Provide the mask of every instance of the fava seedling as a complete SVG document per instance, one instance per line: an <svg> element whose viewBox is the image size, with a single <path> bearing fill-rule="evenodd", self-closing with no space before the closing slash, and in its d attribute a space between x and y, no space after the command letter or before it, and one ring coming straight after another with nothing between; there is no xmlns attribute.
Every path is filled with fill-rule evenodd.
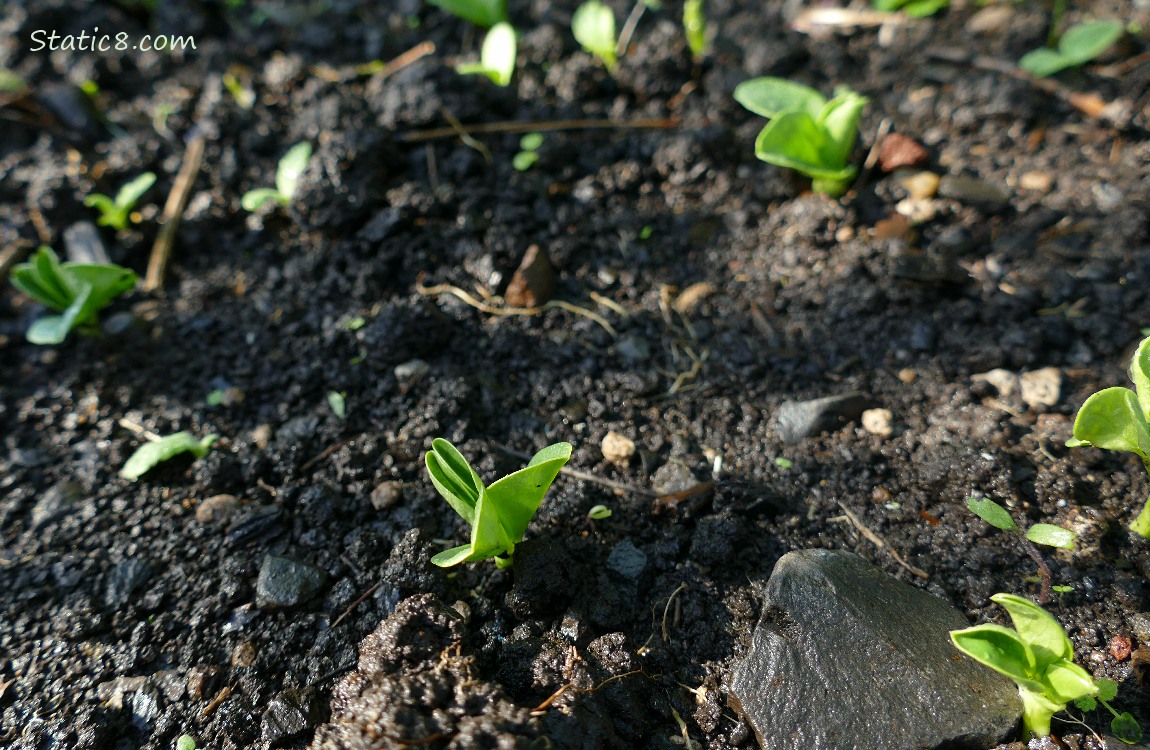
<svg viewBox="0 0 1150 750"><path fill-rule="evenodd" d="M506 0L428 0L429 3L462 19L468 21L484 28L491 28L497 24L507 21Z"/></svg>
<svg viewBox="0 0 1150 750"><path fill-rule="evenodd" d="M149 441L138 448L125 464L120 473L123 478L134 481L159 464L183 453L190 452L198 459L204 457L219 436L210 434L199 440L189 432L179 432L168 436Z"/></svg>
<svg viewBox="0 0 1150 750"><path fill-rule="evenodd" d="M572 32L575 38L586 51L598 58L609 71L613 70L617 62L616 48L617 42L614 12L599 0L589 0L575 10L572 19Z"/></svg>
<svg viewBox="0 0 1150 750"><path fill-rule="evenodd" d="M1049 601L1052 579L1050 568L1033 545L1038 544L1064 549L1072 549L1077 541L1075 532L1060 526L1042 523L1032 525L1024 532L1005 508L990 499L971 496L967 501L968 508L975 514L994 527L1020 536L1027 552L1039 567L1042 586L1038 601L1043 605Z"/></svg>
<svg viewBox="0 0 1150 750"><path fill-rule="evenodd" d="M60 263L55 253L48 246L41 246L28 262L13 266L10 279L14 287L61 314L42 316L31 325L26 334L28 341L34 344L50 345L62 343L73 328L88 332L95 331L99 312L113 300L136 285L138 277L132 270L111 264Z"/></svg>
<svg viewBox="0 0 1150 750"><path fill-rule="evenodd" d="M1052 716L1072 701L1085 701L1080 707L1089 706L1095 700L1106 703L1114 697L1116 689L1110 681L1095 681L1087 671L1074 663L1073 645L1057 620L1036 604L1016 595L1000 593L990 599L1006 609L1014 625L1013 629L995 624L985 624L950 632L950 638L959 651L1017 683L1023 705L1023 727L1027 735L1044 737L1050 734ZM1129 725L1133 720L1128 713L1120 715L1111 709L1117 723L1116 732L1123 730L1119 737L1129 737Z"/></svg>
<svg viewBox="0 0 1150 750"><path fill-rule="evenodd" d="M441 567L450 567L463 562L493 559L498 567L505 568L512 564L515 546L521 541L529 523L561 468L571 458L572 446L565 442L553 444L536 453L525 468L511 474L486 487L467 461L449 441L437 437L424 458L433 485L450 506L472 527L470 543L439 553L432 558L432 563Z"/></svg>
<svg viewBox="0 0 1150 750"><path fill-rule="evenodd" d="M1139 456L1145 469L1150 473L1150 338L1146 338L1139 345L1130 364L1129 375L1135 386L1135 391L1122 387L1107 388L1092 395L1084 402L1074 421L1072 439L1065 444L1069 447L1093 446L1102 449L1132 452ZM1129 528L1150 540L1150 499L1148 499L1136 519L1131 524Z"/></svg>
<svg viewBox="0 0 1150 750"><path fill-rule="evenodd" d="M274 201L285 207L290 204L298 186L299 179L306 168L312 154L312 145L306 141L297 144L290 149L278 163L275 181L276 188L260 188L247 192L241 199L242 208L253 213L269 201Z"/></svg>
<svg viewBox="0 0 1150 750"><path fill-rule="evenodd" d="M746 81L735 87L734 98L748 110L771 119L756 138L755 154L759 159L775 165L796 170L812 178L812 189L836 198L845 192L857 173L857 168L847 163L857 136L859 119L868 99L844 87L837 88L835 98L828 101L816 90L788 80L770 77L763 77Z"/></svg>
<svg viewBox="0 0 1150 750"><path fill-rule="evenodd" d="M705 51L707 27L704 6L704 0L685 0L683 10L683 27L688 46L693 56L697 59L702 57Z"/></svg>
<svg viewBox="0 0 1150 750"><path fill-rule="evenodd" d="M457 66L456 71L462 75L479 74L484 75L501 87L509 86L516 67L517 45L516 32L509 23L501 22L491 27L485 38L481 51L481 57L479 62L464 63Z"/></svg>
<svg viewBox="0 0 1150 750"><path fill-rule="evenodd" d="M1056 49L1045 47L1033 50L1022 57L1018 63L1019 68L1038 77L1047 77L1068 68L1081 66L1095 59L1113 45L1123 35L1123 25L1116 21L1095 21L1075 25L1067 30L1058 41Z"/></svg>
<svg viewBox="0 0 1150 750"><path fill-rule="evenodd" d="M929 17L950 5L950 0L872 0L872 5L877 11L893 13L900 10L908 16L919 18Z"/></svg>
<svg viewBox="0 0 1150 750"><path fill-rule="evenodd" d="M113 198L103 194L94 193L85 198L84 205L96 208L100 214L97 223L101 226L107 226L120 231L126 230L132 220L132 211L137 201L156 182L156 174L149 172L145 172L124 185Z"/></svg>

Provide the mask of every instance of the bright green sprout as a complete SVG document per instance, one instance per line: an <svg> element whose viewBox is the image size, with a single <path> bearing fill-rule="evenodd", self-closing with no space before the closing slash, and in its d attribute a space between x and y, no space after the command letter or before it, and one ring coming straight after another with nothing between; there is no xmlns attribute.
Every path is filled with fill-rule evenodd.
<svg viewBox="0 0 1150 750"><path fill-rule="evenodd" d="M532 132L524 135L520 140L520 151L513 157L512 162L513 168L520 172L528 171L537 162L539 157L538 150L542 145L544 139L542 134L537 132Z"/></svg>
<svg viewBox="0 0 1150 750"><path fill-rule="evenodd" d="M1076 707L1083 711L1094 711L1097 707L1097 703L1101 703L1112 715L1111 728L1117 738L1127 744L1135 744L1143 740L1143 732L1139 724L1128 712L1119 713L1109 704L1117 695L1117 682L1104 678L1095 681L1099 691L1096 696L1082 698L1075 701Z"/></svg>
<svg viewBox="0 0 1150 750"><path fill-rule="evenodd" d="M88 196L84 201L84 205L95 208L101 213L97 223L101 226L108 226L120 231L127 229L131 220L131 213L137 201L156 182L156 175L151 172L146 172L127 183L118 191L114 199L104 194L94 193Z"/></svg>
<svg viewBox="0 0 1150 750"><path fill-rule="evenodd" d="M601 61L608 71L613 70L617 62L616 47L618 42L616 36L615 19L613 11L599 0L588 0L575 11L571 19L573 35L583 48Z"/></svg>
<svg viewBox="0 0 1150 750"><path fill-rule="evenodd" d="M327 393L327 402L333 414L341 421L345 419L347 414L346 407L346 402L344 394L334 391Z"/></svg>
<svg viewBox="0 0 1150 750"><path fill-rule="evenodd" d="M60 263L55 253L48 246L41 246L28 263L14 265L10 278L12 285L61 315L42 316L30 326L26 334L28 341L34 344L49 345L62 343L73 328L91 332L95 330L99 311L117 297L133 288L139 279L132 270L111 264Z"/></svg>
<svg viewBox="0 0 1150 750"><path fill-rule="evenodd" d="M515 545L521 541L528 525L553 481L572 454L572 444L562 442L551 445L536 453L526 467L507 476L486 487L467 461L449 441L437 437L424 458L433 485L448 503L471 527L471 543L439 553L432 558L432 563L441 567L449 567L464 562L493 558L498 567L505 568L512 564Z"/></svg>
<svg viewBox="0 0 1150 750"><path fill-rule="evenodd" d="M683 25L688 47L695 58L701 58L706 48L706 33L707 27L704 6L704 0L685 0L683 11Z"/></svg>
<svg viewBox="0 0 1150 750"><path fill-rule="evenodd" d="M362 329L366 324L366 319L360 315L346 320L340 325L348 331L356 331Z"/></svg>
<svg viewBox="0 0 1150 750"><path fill-rule="evenodd" d="M232 72L227 72L222 76L222 81L225 87L229 92L238 106L244 110L251 110L255 103L255 92L249 87L245 86L243 82Z"/></svg>
<svg viewBox="0 0 1150 750"><path fill-rule="evenodd" d="M639 239L644 241L648 239L652 236L654 230L652 225L646 225L642 227L639 233Z"/></svg>
<svg viewBox="0 0 1150 750"><path fill-rule="evenodd" d="M121 477L134 481L159 464L185 452L191 452L197 459L204 457L219 436L210 434L199 440L188 432L179 432L172 435L149 441L138 448L125 464L120 473Z"/></svg>
<svg viewBox="0 0 1150 750"><path fill-rule="evenodd" d="M597 504L588 511L588 518L592 520L605 520L613 515L613 511L605 505L601 504Z"/></svg>
<svg viewBox="0 0 1150 750"><path fill-rule="evenodd" d="M1053 591L1060 594L1064 594L1072 592L1075 588L1071 585L1055 585L1051 587Z"/></svg>
<svg viewBox="0 0 1150 750"><path fill-rule="evenodd" d="M778 457L774 459L774 463L780 468L784 470L788 470L793 467L793 462L790 460L783 457Z"/></svg>
<svg viewBox="0 0 1150 750"><path fill-rule="evenodd" d="M1033 50L1022 57L1018 63L1019 68L1038 77L1046 77L1068 68L1081 66L1099 56L1114 44L1123 35L1123 25L1116 21L1094 21L1075 25L1066 31L1058 41L1057 50L1046 47Z"/></svg>
<svg viewBox="0 0 1150 750"><path fill-rule="evenodd" d="M484 28L490 28L499 23L507 22L506 0L428 0L429 3L462 19L468 21Z"/></svg>
<svg viewBox="0 0 1150 750"><path fill-rule="evenodd" d="M733 95L737 101L752 112L771 119L758 135L755 146L755 157L772 164L796 170L812 178L812 190L834 197L844 194L857 173L856 167L847 163L856 140L859 120L868 99L844 87L837 88L835 98L828 101L815 89L780 78L763 77L745 81L737 86Z"/></svg>
<svg viewBox="0 0 1150 750"><path fill-rule="evenodd" d="M950 0L872 0L873 7L878 11L892 13L900 10L908 16L919 18L929 17L950 5Z"/></svg>
<svg viewBox="0 0 1150 750"><path fill-rule="evenodd" d="M1129 375L1135 386L1135 391L1122 387L1107 388L1092 395L1084 402L1075 419L1072 439L1065 444L1069 447L1092 446L1108 450L1129 451L1138 455L1146 469L1150 473L1150 338L1146 338L1139 345L1130 364ZM1136 519L1131 524L1129 528L1150 540L1150 499L1148 499Z"/></svg>
<svg viewBox="0 0 1150 750"><path fill-rule="evenodd" d="M456 71L462 75L477 74L484 75L503 88L510 84L516 66L517 44L515 29L508 23L500 22L493 26L487 34L483 43L479 62L464 63L457 66Z"/></svg>
<svg viewBox="0 0 1150 750"><path fill-rule="evenodd" d="M990 598L1006 609L1014 625L1014 629L995 624L985 624L950 632L950 638L959 650L976 661L1009 678L1017 684L1023 705L1023 729L1029 735L1045 737L1050 734L1051 717L1072 701L1100 696L1101 689L1088 672L1074 663L1073 646L1059 623L1041 607L1021 597L1000 592Z"/></svg>
<svg viewBox="0 0 1150 750"><path fill-rule="evenodd" d="M312 145L306 141L294 145L278 163L275 181L276 188L260 188L248 192L241 198L241 206L250 213L256 211L268 201L275 201L284 206L289 206L296 191L300 177L306 168L312 154Z"/></svg>
<svg viewBox="0 0 1150 750"><path fill-rule="evenodd" d="M182 735L177 739L176 746L176 750L196 750L196 742L190 735Z"/></svg>
<svg viewBox="0 0 1150 750"><path fill-rule="evenodd" d="M967 499L968 509L991 525L1005 531L1023 533L1020 528L1004 507L990 499L973 496ZM1076 534L1071 530L1051 524L1040 523L1030 526L1024 534L1025 538L1034 543L1063 549L1072 549L1076 542Z"/></svg>

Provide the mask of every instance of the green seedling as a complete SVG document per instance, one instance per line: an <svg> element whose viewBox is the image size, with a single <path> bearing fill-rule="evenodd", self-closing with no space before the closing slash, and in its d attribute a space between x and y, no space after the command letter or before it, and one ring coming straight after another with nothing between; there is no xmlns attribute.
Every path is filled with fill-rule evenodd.
<svg viewBox="0 0 1150 750"><path fill-rule="evenodd" d="M131 213L137 201L156 182L156 175L151 172L146 172L122 186L114 198L98 193L91 194L84 200L84 205L96 208L100 214L97 223L101 226L108 226L120 231L126 230L132 220Z"/></svg>
<svg viewBox="0 0 1150 750"><path fill-rule="evenodd" d="M1047 77L1068 68L1081 66L1095 59L1113 45L1123 35L1123 25L1116 21L1094 21L1075 25L1066 31L1057 42L1057 49L1046 47L1033 50L1022 57L1018 63L1019 68L1038 77Z"/></svg>
<svg viewBox="0 0 1150 750"><path fill-rule="evenodd" d="M688 46L694 58L702 58L706 47L706 33L707 29L704 5L704 0L685 0L683 10L683 27Z"/></svg>
<svg viewBox="0 0 1150 750"><path fill-rule="evenodd" d="M41 246L28 262L13 266L10 279L15 287L60 314L41 317L30 326L26 334L28 341L34 344L49 345L62 343L73 327L89 333L95 331L99 312L117 297L135 287L138 277L132 270L111 264L60 263L55 253L48 246Z"/></svg>
<svg viewBox="0 0 1150 750"><path fill-rule="evenodd" d="M756 138L755 157L772 164L796 170L812 178L812 189L835 198L845 193L857 172L856 167L847 163L857 136L859 119L868 99L845 87L837 88L835 97L828 102L817 90L784 79L764 77L744 81L734 90L734 98L748 110L771 119Z"/></svg>
<svg viewBox="0 0 1150 750"><path fill-rule="evenodd" d="M1091 705L1092 700L1107 702L1113 699L1117 689L1106 681L1095 681L1087 671L1074 663L1073 646L1062 627L1050 614L1029 600L1011 594L999 593L990 598L1006 609L1014 625L1013 629L995 624L985 624L950 632L950 638L959 650L976 661L1009 678L1018 686L1023 705L1023 729L1029 735L1042 737L1050 734L1051 718L1071 701L1086 701L1083 705ZM1130 717L1120 722L1120 729L1134 720Z"/></svg>
<svg viewBox="0 0 1150 750"><path fill-rule="evenodd" d="M253 213L269 201L274 201L285 207L289 205L296 191L300 177L305 170L312 153L312 145L306 141L294 145L279 161L275 178L276 188L260 188L247 192L241 199L242 208Z"/></svg>
<svg viewBox="0 0 1150 750"><path fill-rule="evenodd" d="M197 746L194 738L186 734L179 737L176 742L176 750L196 750Z"/></svg>
<svg viewBox="0 0 1150 750"><path fill-rule="evenodd" d="M950 5L950 0L872 0L872 4L876 11L892 13L900 10L908 16L919 18L929 17Z"/></svg>
<svg viewBox="0 0 1150 750"><path fill-rule="evenodd" d="M1130 363L1129 376L1136 387L1133 391L1124 387L1107 388L1092 395L1084 402L1074 421L1072 439L1065 444L1069 447L1095 446L1102 449L1133 452L1138 455L1147 471L1150 472L1150 338L1146 338L1139 345ZM1129 528L1150 540L1150 499L1148 499L1136 519L1131 524Z"/></svg>
<svg viewBox="0 0 1150 750"><path fill-rule="evenodd" d="M341 421L345 420L347 413L345 396L342 392L332 391L327 394L327 403L334 416Z"/></svg>
<svg viewBox="0 0 1150 750"><path fill-rule="evenodd" d="M506 0L428 0L429 3L462 19L468 21L484 28L491 28L497 24L507 21Z"/></svg>
<svg viewBox="0 0 1150 750"><path fill-rule="evenodd" d="M481 51L481 57L479 62L464 63L457 66L456 71L462 75L477 74L484 75L503 88L510 84L516 66L517 46L516 32L509 23L501 22L491 27L484 40Z"/></svg>
<svg viewBox="0 0 1150 750"><path fill-rule="evenodd" d="M1143 741L1143 732L1137 721L1127 712L1119 713L1109 704L1117 695L1118 683L1109 679L1104 678L1094 681L1100 692L1095 696L1081 698L1075 701L1076 707L1083 711L1092 711L1096 709L1099 702L1112 714L1111 728L1117 738L1128 744L1133 744Z"/></svg>
<svg viewBox="0 0 1150 750"><path fill-rule="evenodd" d="M511 474L486 487L467 461L449 441L437 437L424 458L433 485L448 503L471 527L471 543L439 553L432 558L432 563L441 567L450 567L463 562L493 559L498 567L505 568L512 564L515 545L521 541L528 525L553 481L572 454L572 444L562 442L551 445L536 453L525 468Z"/></svg>
<svg viewBox="0 0 1150 750"><path fill-rule="evenodd" d="M188 432L179 432L169 436L153 439L138 448L125 464L120 473L121 477L134 481L159 464L183 453L190 452L198 459L204 457L218 437L216 434L210 434L200 440Z"/></svg>
<svg viewBox="0 0 1150 750"><path fill-rule="evenodd" d="M613 515L613 511L605 505L601 504L597 504L590 509L587 515L590 520L604 520L611 517Z"/></svg>
<svg viewBox="0 0 1150 750"><path fill-rule="evenodd" d="M613 70L617 62L616 48L617 44L614 12L599 0L589 0L575 10L572 19L572 31L575 38L586 51L598 58L609 71Z"/></svg>
<svg viewBox="0 0 1150 750"><path fill-rule="evenodd" d="M538 149L542 146L544 138L542 134L537 132L532 132L524 135L520 140L520 151L512 158L512 165L514 169L520 172L524 172L528 170L538 161L539 157Z"/></svg>
<svg viewBox="0 0 1150 750"><path fill-rule="evenodd" d="M1042 586L1039 596L1039 601L1042 605L1048 602L1052 588L1052 574L1048 565L1034 545L1039 544L1064 549L1072 549L1076 542L1076 533L1070 530L1056 525L1041 523L1032 525L1024 532L1004 507L989 499L972 496L967 501L968 509L994 527L1020 536L1023 540L1025 550L1038 566Z"/></svg>

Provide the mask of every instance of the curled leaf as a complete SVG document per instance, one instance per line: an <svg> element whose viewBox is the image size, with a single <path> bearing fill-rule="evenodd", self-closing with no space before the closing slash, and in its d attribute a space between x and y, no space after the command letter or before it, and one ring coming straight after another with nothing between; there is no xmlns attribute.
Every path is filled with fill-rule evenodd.
<svg viewBox="0 0 1150 750"><path fill-rule="evenodd" d="M210 434L200 440L188 432L182 431L141 445L126 462L120 473L122 477L134 481L157 465L185 452L190 452L197 458L202 458L209 451L211 446L219 436L215 434Z"/></svg>

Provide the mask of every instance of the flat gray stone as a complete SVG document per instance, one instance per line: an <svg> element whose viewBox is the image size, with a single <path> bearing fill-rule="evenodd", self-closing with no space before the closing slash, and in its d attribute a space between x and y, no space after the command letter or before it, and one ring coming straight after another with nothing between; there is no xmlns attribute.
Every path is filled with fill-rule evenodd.
<svg viewBox="0 0 1150 750"><path fill-rule="evenodd" d="M257 583L257 604L261 606L270 605L289 607L303 603L319 592L326 581L326 573L320 568L286 558L267 554L262 563Z"/></svg>
<svg viewBox="0 0 1150 750"><path fill-rule="evenodd" d="M824 431L836 429L860 416L862 412L874 405L872 399L857 392L799 402L791 401L782 403L775 414L776 425L785 443L792 444Z"/></svg>
<svg viewBox="0 0 1150 750"><path fill-rule="evenodd" d="M985 748L1003 741L1015 731L1022 709L1017 689L1010 681L960 655L949 640L949 631L970 626L963 614L942 600L891 577L851 553L825 550L804 550L787 554L777 562L766 588L766 601L747 656L733 671L732 698L756 734L762 747L774 750L909 750Z"/></svg>

